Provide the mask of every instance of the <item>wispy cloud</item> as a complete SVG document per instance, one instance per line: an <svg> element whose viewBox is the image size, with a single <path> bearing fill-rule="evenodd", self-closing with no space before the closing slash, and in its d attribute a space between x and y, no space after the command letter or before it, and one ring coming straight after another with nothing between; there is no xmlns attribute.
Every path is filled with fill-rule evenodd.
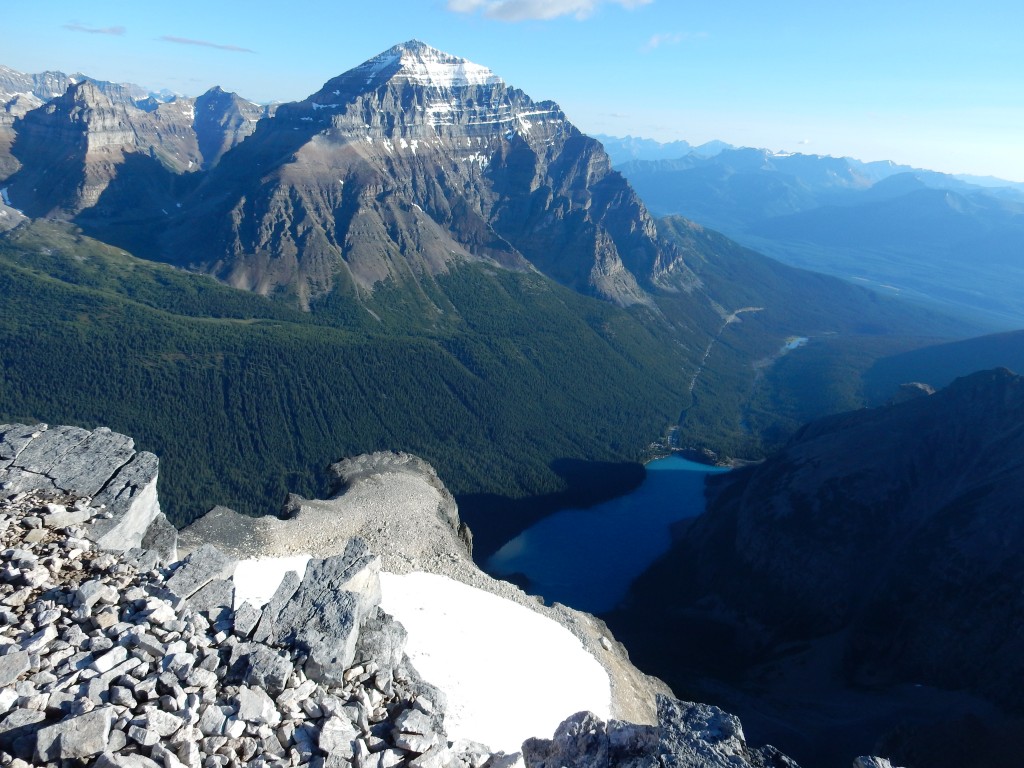
<svg viewBox="0 0 1024 768"><path fill-rule="evenodd" d="M122 26L112 26L99 28L95 27L89 27L77 22L73 22L63 25L63 28L73 31L91 34L98 34L118 36L123 36L126 32L126 28Z"/></svg>
<svg viewBox="0 0 1024 768"><path fill-rule="evenodd" d="M813 142L809 139L803 139L797 142L797 144L803 146L808 145L812 143Z"/></svg>
<svg viewBox="0 0 1024 768"><path fill-rule="evenodd" d="M641 49L646 52L652 51L663 46L672 45L677 45L683 42L708 38L708 33L704 32L692 33L687 32L683 33L659 33L652 36Z"/></svg>
<svg viewBox="0 0 1024 768"><path fill-rule="evenodd" d="M504 21L545 20L573 14L578 20L590 16L598 6L605 4L618 5L629 9L650 4L654 0L448 0L447 7L450 11L461 13L474 13L481 12L486 17Z"/></svg>
<svg viewBox="0 0 1024 768"><path fill-rule="evenodd" d="M221 44L208 41L166 35L159 37L160 40L177 44L207 47L231 52L246 53L256 53L251 49L233 45Z"/></svg>

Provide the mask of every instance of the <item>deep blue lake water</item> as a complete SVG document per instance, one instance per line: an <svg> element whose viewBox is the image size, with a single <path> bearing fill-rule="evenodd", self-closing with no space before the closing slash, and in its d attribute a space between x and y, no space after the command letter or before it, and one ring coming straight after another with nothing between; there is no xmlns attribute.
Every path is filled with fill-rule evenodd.
<svg viewBox="0 0 1024 768"><path fill-rule="evenodd" d="M704 509L704 481L708 473L728 471L673 456L647 463L645 481L633 492L587 509L567 509L545 518L507 543L487 561L486 570L499 577L519 573L530 579L530 593L542 595L548 602L556 601L584 611L598 613L612 609L625 595L630 584L659 556L669 549L671 523L700 514Z"/></svg>

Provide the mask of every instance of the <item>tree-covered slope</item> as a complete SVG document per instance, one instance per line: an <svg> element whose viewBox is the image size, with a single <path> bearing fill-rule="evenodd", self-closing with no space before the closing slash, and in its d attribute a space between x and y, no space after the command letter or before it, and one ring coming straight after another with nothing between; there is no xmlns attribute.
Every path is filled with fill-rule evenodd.
<svg viewBox="0 0 1024 768"><path fill-rule="evenodd" d="M170 517L180 524L220 502L257 515L272 511L288 491L310 494L323 491L321 469L342 456L378 449L409 450L431 460L453 491L521 496L559 490L561 481L550 465L563 458L609 461L636 460L677 414L686 353L623 310L562 288L540 275L466 265L430 282L448 310L432 329L395 330L397 308L385 290L366 299L364 314L378 329L298 312L286 305L222 286L208 278L145 262L54 225L35 224L0 241L0 291L5 296L0 321L0 418L107 426L136 436L141 446L162 456L161 495Z"/></svg>

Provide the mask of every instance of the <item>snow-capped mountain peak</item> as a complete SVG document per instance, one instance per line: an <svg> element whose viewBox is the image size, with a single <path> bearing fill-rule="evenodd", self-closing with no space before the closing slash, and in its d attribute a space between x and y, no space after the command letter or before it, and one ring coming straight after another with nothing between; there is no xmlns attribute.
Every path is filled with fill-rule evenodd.
<svg viewBox="0 0 1024 768"><path fill-rule="evenodd" d="M438 50L417 40L413 40L395 46L372 58L356 69L356 73L365 74L368 83L383 73L393 81L400 81L428 87L447 88L475 85L496 85L504 82L488 68Z"/></svg>

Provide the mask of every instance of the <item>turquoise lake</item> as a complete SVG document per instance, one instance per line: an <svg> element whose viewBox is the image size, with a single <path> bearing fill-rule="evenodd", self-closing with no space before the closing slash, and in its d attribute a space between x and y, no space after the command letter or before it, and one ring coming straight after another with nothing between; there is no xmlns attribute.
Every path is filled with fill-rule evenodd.
<svg viewBox="0 0 1024 768"><path fill-rule="evenodd" d="M644 482L633 492L587 509L566 509L545 518L507 543L488 560L485 570L498 577L522 574L530 581L529 592L543 596L547 602L559 602L584 611L599 613L612 609L625 595L629 586L655 559L668 550L671 541L670 528L675 521L700 514L704 509L704 482L707 474L729 470L697 463L673 456L647 463Z"/></svg>

